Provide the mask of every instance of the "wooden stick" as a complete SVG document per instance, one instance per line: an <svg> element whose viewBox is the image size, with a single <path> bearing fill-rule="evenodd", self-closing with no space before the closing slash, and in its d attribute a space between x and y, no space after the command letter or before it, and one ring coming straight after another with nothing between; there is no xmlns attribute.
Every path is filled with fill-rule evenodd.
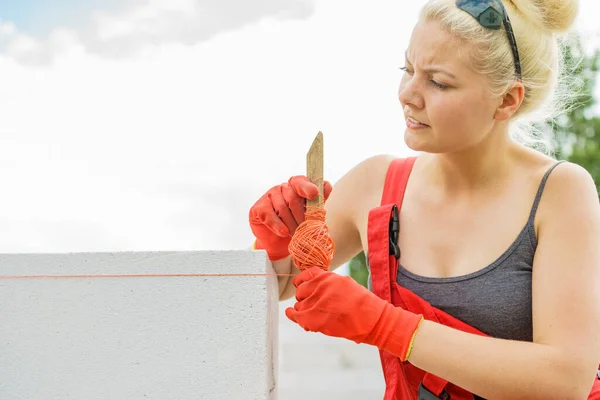
<svg viewBox="0 0 600 400"><path fill-rule="evenodd" d="M307 200L307 206L322 206L324 198L323 198L324 166L323 135L321 131L319 131L310 148L307 154L307 178L317 186L319 190L319 196L312 200Z"/></svg>

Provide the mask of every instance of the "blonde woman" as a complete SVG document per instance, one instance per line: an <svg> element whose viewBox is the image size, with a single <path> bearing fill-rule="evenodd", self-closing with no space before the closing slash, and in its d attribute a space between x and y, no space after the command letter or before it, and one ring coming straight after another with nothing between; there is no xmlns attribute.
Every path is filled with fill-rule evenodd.
<svg viewBox="0 0 600 400"><path fill-rule="evenodd" d="M371 273L369 291L348 278L312 267L300 273L292 264L287 248L292 234L304 218L305 200L317 196L316 186L300 175L269 190L250 210L250 226L256 238L255 248L266 250L277 272L298 276L280 278L281 299L296 296L296 304L285 312L290 319L308 330L372 345L379 349L386 383L385 399L575 399L600 398L600 382L596 374L600 357L600 211L595 184L583 167L567 162L559 162L529 145L545 141L515 123L537 117L553 117L569 86L562 83L559 36L570 28L579 9L577 0L429 0L423 8L408 45L398 96L407 126L403 141L420 155L401 160L387 155L372 156L346 173L333 187L325 182L327 222L336 250L331 266L333 270L364 249L367 254Z"/></svg>

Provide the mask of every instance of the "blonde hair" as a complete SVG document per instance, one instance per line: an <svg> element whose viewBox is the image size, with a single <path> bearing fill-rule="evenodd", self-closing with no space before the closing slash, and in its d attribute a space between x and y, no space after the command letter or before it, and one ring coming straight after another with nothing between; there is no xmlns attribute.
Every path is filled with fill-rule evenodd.
<svg viewBox="0 0 600 400"><path fill-rule="evenodd" d="M552 140L547 129L543 129L541 124L536 123L553 120L566 111L571 99L576 94L572 92L567 69L563 62L562 48L566 43L567 34L578 14L579 0L505 0L503 3L509 16L516 40L522 68L522 81L525 88L524 99L520 107L511 120L511 135L519 142L547 153L553 152ZM465 46L459 46L460 56L467 57L474 70L488 78L488 88L492 96L501 96L512 87L515 81L515 67L513 54L504 27L499 30L493 30L482 27L476 19L456 6L456 0L430 0L422 7L419 20L426 21L436 20Z"/></svg>

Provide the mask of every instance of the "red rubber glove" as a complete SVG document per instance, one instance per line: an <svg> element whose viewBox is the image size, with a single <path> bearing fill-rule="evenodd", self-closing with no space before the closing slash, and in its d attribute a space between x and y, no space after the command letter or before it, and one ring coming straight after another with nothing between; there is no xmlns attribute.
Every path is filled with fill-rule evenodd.
<svg viewBox="0 0 600 400"><path fill-rule="evenodd" d="M285 312L287 317L301 326L307 331L320 332L326 335L348 339L358 343L370 344L396 355L404 361L408 358L414 336L423 316L396 307L372 293L348 276L342 276L332 272L313 267L303 271L293 279L293 283L296 287L296 302L293 308L287 308Z"/></svg>
<svg viewBox="0 0 600 400"><path fill-rule="evenodd" d="M293 176L286 183L272 187L252 206L249 212L249 220L251 229L256 238L254 249L265 249L271 261L282 259L289 255L288 246L296 229L304 220L306 199L315 199L318 195L318 188L305 176ZM323 191L324 201L328 198L332 190L332 185L327 181L323 182Z"/></svg>

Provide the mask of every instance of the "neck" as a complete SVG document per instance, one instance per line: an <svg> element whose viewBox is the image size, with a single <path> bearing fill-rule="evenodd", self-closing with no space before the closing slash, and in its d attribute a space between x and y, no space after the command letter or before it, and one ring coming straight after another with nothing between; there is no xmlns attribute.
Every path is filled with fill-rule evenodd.
<svg viewBox="0 0 600 400"><path fill-rule="evenodd" d="M430 157L429 172L431 179L445 194L452 196L457 196L473 194L482 190L487 191L495 187L510 175L511 167L514 159L512 156L517 145L506 135L496 135L495 140L491 139L486 140L473 147L456 152L438 154L434 154Z"/></svg>

